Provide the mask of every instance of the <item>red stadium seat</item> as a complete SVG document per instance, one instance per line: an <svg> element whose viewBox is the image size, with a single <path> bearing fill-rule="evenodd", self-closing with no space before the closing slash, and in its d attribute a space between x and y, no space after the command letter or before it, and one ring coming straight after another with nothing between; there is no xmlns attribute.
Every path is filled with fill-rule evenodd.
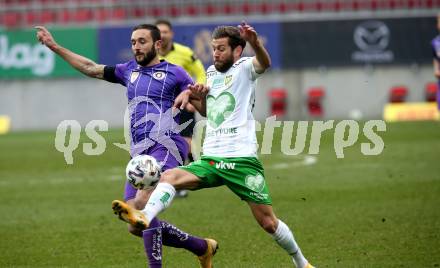
<svg viewBox="0 0 440 268"><path fill-rule="evenodd" d="M89 9L84 9L83 8L76 10L76 12L74 14L74 20L77 22L86 22L91 20L92 16L91 10Z"/></svg>
<svg viewBox="0 0 440 268"><path fill-rule="evenodd" d="M69 23L72 19L73 16L72 15L70 11L71 10L65 9L63 10L62 11L58 13L58 21L62 23Z"/></svg>
<svg viewBox="0 0 440 268"><path fill-rule="evenodd" d="M406 96L407 98L408 91L407 87L403 86L395 86L390 89L390 93L389 102L394 103L398 103L405 102Z"/></svg>
<svg viewBox="0 0 440 268"><path fill-rule="evenodd" d="M40 20L42 24L52 23L55 22L56 16L56 14L51 10L45 10L41 12L40 16Z"/></svg>
<svg viewBox="0 0 440 268"><path fill-rule="evenodd" d="M257 8L258 9L260 13L265 14L270 13L272 10L272 5L271 7L270 3L264 2L260 4Z"/></svg>
<svg viewBox="0 0 440 268"><path fill-rule="evenodd" d="M7 28L11 28L18 27L20 23L20 19L21 19L20 13L14 12L8 12L3 15L3 23Z"/></svg>
<svg viewBox="0 0 440 268"><path fill-rule="evenodd" d="M241 13L242 12L244 14L248 14L252 12L252 8L251 4L250 4L246 2L244 3L240 6Z"/></svg>
<svg viewBox="0 0 440 268"><path fill-rule="evenodd" d="M276 9L281 13L286 13L288 9L288 7L286 3L282 2L281 2L276 5Z"/></svg>
<svg viewBox="0 0 440 268"><path fill-rule="evenodd" d="M379 7L379 2L378 4L377 0L370 0L369 3L369 8L372 10L377 10Z"/></svg>
<svg viewBox="0 0 440 268"><path fill-rule="evenodd" d="M307 102L308 107L309 115L315 117L321 117L324 113L322 104L322 100L325 94L324 88L320 87L309 88Z"/></svg>
<svg viewBox="0 0 440 268"><path fill-rule="evenodd" d="M193 5L188 5L186 8L186 14L190 16L195 16L198 12L197 7L196 7Z"/></svg>
<svg viewBox="0 0 440 268"><path fill-rule="evenodd" d="M340 0L336 0L334 1L329 3L329 5L327 7L328 10L332 11L336 11L336 12L340 11L341 7L341 3Z"/></svg>
<svg viewBox="0 0 440 268"><path fill-rule="evenodd" d="M438 84L435 82L429 82L431 83L427 83L425 87L425 100L428 102L434 102L437 100Z"/></svg>
<svg viewBox="0 0 440 268"><path fill-rule="evenodd" d="M397 4L396 0L389 0L389 8L393 9L397 8Z"/></svg>
<svg viewBox="0 0 440 268"><path fill-rule="evenodd" d="M323 7L324 6L322 2L318 0L319 1L316 1L312 7L315 11L322 11Z"/></svg>
<svg viewBox="0 0 440 268"><path fill-rule="evenodd" d="M434 4L434 0L427 0L423 2L423 7L426 8L433 8Z"/></svg>
<svg viewBox="0 0 440 268"><path fill-rule="evenodd" d="M207 4L204 8L204 10L205 14L210 15L212 15L216 13L217 11L216 7L215 6L211 4Z"/></svg>
<svg viewBox="0 0 440 268"><path fill-rule="evenodd" d="M286 107L287 93L286 89L282 88L275 88L270 90L269 95L269 96L271 103L270 111L271 115L282 116L286 115Z"/></svg>
<svg viewBox="0 0 440 268"><path fill-rule="evenodd" d="M407 3L407 7L410 8L415 8L416 6L416 1L414 0L408 0Z"/></svg>
<svg viewBox="0 0 440 268"><path fill-rule="evenodd" d="M229 4L225 4L223 7L223 12L226 14L232 14L234 12L234 8L233 6Z"/></svg>
<svg viewBox="0 0 440 268"><path fill-rule="evenodd" d="M20 5L24 5L25 6L30 4L30 0L20 0L18 1Z"/></svg>
<svg viewBox="0 0 440 268"><path fill-rule="evenodd" d="M39 18L38 13L37 13L33 11L28 11L25 15L25 21L26 25L30 26L35 25L39 23Z"/></svg>
<svg viewBox="0 0 440 268"><path fill-rule="evenodd" d="M158 7L154 7L150 9L148 9L149 16L150 15L154 17L159 17L163 16L164 12L163 12L162 8Z"/></svg>
<svg viewBox="0 0 440 268"><path fill-rule="evenodd" d="M140 18L145 17L145 13L146 13L144 8L135 8L133 12L133 16L136 18Z"/></svg>
<svg viewBox="0 0 440 268"><path fill-rule="evenodd" d="M294 8L299 11L302 12L304 11L306 7L305 8L305 4L301 1L299 2L295 5L294 3ZM288 11L288 8L287 9Z"/></svg>
<svg viewBox="0 0 440 268"><path fill-rule="evenodd" d="M173 5L174 6L169 7L168 10L168 15L172 17L176 17L180 16L181 11L182 10L177 7Z"/></svg>
<svg viewBox="0 0 440 268"><path fill-rule="evenodd" d="M112 19L115 20L124 20L126 17L126 12L124 8L116 8L112 10Z"/></svg>
<svg viewBox="0 0 440 268"><path fill-rule="evenodd" d="M96 9L94 12L94 19L99 22L103 22L109 19L110 17L110 12L109 10L104 8L99 8L101 9Z"/></svg>

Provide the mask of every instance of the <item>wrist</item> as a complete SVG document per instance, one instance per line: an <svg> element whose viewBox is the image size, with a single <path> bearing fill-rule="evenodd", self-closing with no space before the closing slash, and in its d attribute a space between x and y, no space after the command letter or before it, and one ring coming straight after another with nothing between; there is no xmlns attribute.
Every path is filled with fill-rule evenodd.
<svg viewBox="0 0 440 268"><path fill-rule="evenodd" d="M50 50L51 50L56 53L60 52L61 48L58 44L55 43L53 44L49 46L48 46Z"/></svg>
<svg viewBox="0 0 440 268"><path fill-rule="evenodd" d="M262 44L259 38L257 37L255 41L251 42L249 42L252 47L252 48L257 49L262 47Z"/></svg>

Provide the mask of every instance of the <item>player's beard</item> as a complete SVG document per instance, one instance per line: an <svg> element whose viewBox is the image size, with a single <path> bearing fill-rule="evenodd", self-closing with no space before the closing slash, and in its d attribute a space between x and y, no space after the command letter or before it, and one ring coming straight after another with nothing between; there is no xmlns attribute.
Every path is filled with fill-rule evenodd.
<svg viewBox="0 0 440 268"><path fill-rule="evenodd" d="M232 53L231 56L228 58L223 62L214 62L214 65L217 71L224 73L225 72L232 66L234 62Z"/></svg>
<svg viewBox="0 0 440 268"><path fill-rule="evenodd" d="M141 60L137 60L136 56L135 58L137 63L142 66L146 66L156 57L157 53L154 47L149 51L149 52L145 54L143 59Z"/></svg>

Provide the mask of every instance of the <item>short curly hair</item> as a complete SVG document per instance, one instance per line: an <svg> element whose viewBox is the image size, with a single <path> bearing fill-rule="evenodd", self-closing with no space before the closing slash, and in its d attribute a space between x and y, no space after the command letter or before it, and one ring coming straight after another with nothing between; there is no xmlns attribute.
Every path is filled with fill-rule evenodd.
<svg viewBox="0 0 440 268"><path fill-rule="evenodd" d="M212 39L216 39L223 38L227 37L229 46L231 46L232 50L234 50L237 46L241 46L243 50L244 49L246 45L246 41L241 37L239 29L237 27L229 26L219 26L214 29L214 30L212 34Z"/></svg>

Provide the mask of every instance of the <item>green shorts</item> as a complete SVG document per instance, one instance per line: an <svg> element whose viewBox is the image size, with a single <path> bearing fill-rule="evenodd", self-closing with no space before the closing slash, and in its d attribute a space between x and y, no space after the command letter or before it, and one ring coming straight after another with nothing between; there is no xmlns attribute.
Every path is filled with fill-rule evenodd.
<svg viewBox="0 0 440 268"><path fill-rule="evenodd" d="M197 176L202 181L197 189L215 187L225 185L243 200L253 202L259 204L264 204L271 205L272 201L269 192L264 176L264 170L259 160L254 157L227 157L229 158L203 156L198 160L185 166L178 167Z"/></svg>

